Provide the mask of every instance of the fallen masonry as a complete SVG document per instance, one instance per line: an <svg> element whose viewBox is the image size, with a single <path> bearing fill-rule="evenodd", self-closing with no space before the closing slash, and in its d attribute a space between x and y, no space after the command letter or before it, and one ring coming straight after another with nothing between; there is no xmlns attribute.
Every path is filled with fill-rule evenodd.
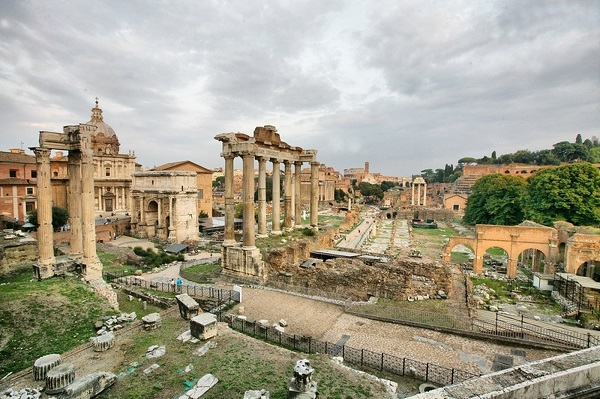
<svg viewBox="0 0 600 399"><path fill-rule="evenodd" d="M218 382L218 378L211 374L207 374L202 377L199 380L194 386L183 395L177 399L198 399Z"/></svg>

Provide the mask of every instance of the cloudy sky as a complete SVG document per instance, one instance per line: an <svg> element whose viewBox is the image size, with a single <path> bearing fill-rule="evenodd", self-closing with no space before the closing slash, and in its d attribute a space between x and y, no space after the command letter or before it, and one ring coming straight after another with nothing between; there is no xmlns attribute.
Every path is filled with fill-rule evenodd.
<svg viewBox="0 0 600 399"><path fill-rule="evenodd" d="M523 149L540 150L564 140L573 141L579 132L585 138L600 137L600 0L408 1L389 0L191 1L113 1L3 0L0 9L0 149L37 146L39 130L62 131L62 125L88 122L97 96L106 122L114 128L120 140L122 154L134 149L138 162L147 167L187 159L209 168L222 166L221 143L213 139L216 134L237 131L251 135L256 126L275 125L283 140L292 145L318 150L318 160L338 169L362 167L367 160L372 171L387 175L406 176L450 164L465 156L481 157L495 150L498 155Z"/></svg>

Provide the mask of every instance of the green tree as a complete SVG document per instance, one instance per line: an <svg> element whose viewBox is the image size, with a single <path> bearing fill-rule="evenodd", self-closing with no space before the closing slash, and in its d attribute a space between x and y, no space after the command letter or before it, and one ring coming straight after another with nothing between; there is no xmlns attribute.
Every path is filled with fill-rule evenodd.
<svg viewBox="0 0 600 399"><path fill-rule="evenodd" d="M334 196L335 201L338 202L344 202L347 200L348 196L348 195L344 190L340 189L335 189Z"/></svg>
<svg viewBox="0 0 600 399"><path fill-rule="evenodd" d="M583 142L581 134L577 134L575 142L577 144L582 144Z"/></svg>
<svg viewBox="0 0 600 399"><path fill-rule="evenodd" d="M527 195L525 201L527 218L545 225L550 225L555 221L560 220L583 226L600 226L600 171L589 163L582 162L553 168L543 169L529 178Z"/></svg>
<svg viewBox="0 0 600 399"><path fill-rule="evenodd" d="M524 178L507 175L497 174L491 174L478 179L472 188L472 194L469 196L466 210L463 219L466 224L476 224L516 225L524 220L524 215L522 199L526 191L526 182Z"/></svg>
<svg viewBox="0 0 600 399"><path fill-rule="evenodd" d="M223 176L218 176L212 183L212 187L214 188L218 187L222 187L223 186L225 181L225 177Z"/></svg>
<svg viewBox="0 0 600 399"><path fill-rule="evenodd" d="M67 209L54 205L52 207L52 222L53 230L57 231L67 223L69 219L69 217ZM37 209L28 214L28 219L29 223L39 226Z"/></svg>
<svg viewBox="0 0 600 399"><path fill-rule="evenodd" d="M361 194L365 199L366 203L374 203L379 201L384 198L384 193L380 186L366 182L362 182L357 186Z"/></svg>

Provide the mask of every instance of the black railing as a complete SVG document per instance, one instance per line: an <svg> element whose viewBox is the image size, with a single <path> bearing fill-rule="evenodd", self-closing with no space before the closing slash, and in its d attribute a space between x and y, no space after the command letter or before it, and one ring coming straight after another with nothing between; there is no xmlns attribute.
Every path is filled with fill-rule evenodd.
<svg viewBox="0 0 600 399"><path fill-rule="evenodd" d="M124 284L124 285L164 292L169 292L175 294L179 294L186 293L195 298L205 298L212 299L216 301L215 309L219 309L230 303L240 303L240 293L236 291L194 284L189 285L185 284L178 285L166 282L149 281L140 277L128 275L126 276L119 276L113 273L103 273L105 280L113 283Z"/></svg>
<svg viewBox="0 0 600 399"><path fill-rule="evenodd" d="M495 321L488 321L437 313L377 306L373 305L354 305L346 307L346 312L359 316L373 318L384 321L388 321L420 327L441 329L450 332L475 333L525 342L534 345L551 345L560 347L580 349L600 345L600 339L588 333L580 333L568 330L549 329L529 322L522 317L518 319L496 313Z"/></svg>
<svg viewBox="0 0 600 399"><path fill-rule="evenodd" d="M319 353L342 357L345 362L361 368L377 370L383 372L388 372L400 376L408 376L423 381L445 386L461 382L479 376L470 372L453 368L449 368L435 364L378 352L318 340L314 340L308 337L281 332L274 328L265 326L257 322L245 320L232 316L228 322L231 328L246 334L289 349L310 354Z"/></svg>

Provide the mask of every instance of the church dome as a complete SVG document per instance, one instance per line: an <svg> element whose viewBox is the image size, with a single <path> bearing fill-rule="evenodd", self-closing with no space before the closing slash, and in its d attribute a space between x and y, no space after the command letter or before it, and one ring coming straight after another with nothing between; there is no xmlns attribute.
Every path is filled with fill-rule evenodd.
<svg viewBox="0 0 600 399"><path fill-rule="evenodd" d="M115 132L108 124L103 121L102 110L98 106L98 101L96 98L95 106L92 110L92 115L91 120L86 124L96 126L96 129L92 136L93 154L102 156L107 155L114 155L119 154L120 144Z"/></svg>
<svg viewBox="0 0 600 399"><path fill-rule="evenodd" d="M91 120L86 124L96 126L97 128L94 133L95 137L101 133L107 138L116 137L116 134L112 127L103 121L102 110L98 106L98 102L96 99L95 106L92 110L92 115Z"/></svg>

